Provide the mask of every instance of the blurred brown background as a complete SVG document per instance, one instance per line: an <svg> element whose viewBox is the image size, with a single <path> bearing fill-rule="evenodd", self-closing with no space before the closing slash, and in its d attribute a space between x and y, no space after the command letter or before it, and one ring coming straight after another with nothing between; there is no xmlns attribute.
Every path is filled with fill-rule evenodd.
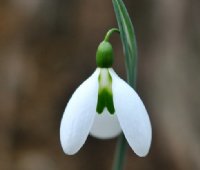
<svg viewBox="0 0 200 170"><path fill-rule="evenodd" d="M0 0L0 170L111 170L116 139L103 141L89 137L83 148L74 156L66 156L62 151L59 140L59 126L62 113L69 98L77 86L95 70L95 54L98 44L103 38L106 31L110 28L117 26L111 0ZM139 0L124 0L134 24L138 42L139 52L138 90L149 112L153 128L153 140L150 154L145 158L138 158L128 147L126 170L200 170L200 94L199 90L200 84L200 24L199 20L200 12L200 1L196 0ZM113 35L112 40L115 52L115 69L121 77L125 78L124 60L119 35Z"/></svg>

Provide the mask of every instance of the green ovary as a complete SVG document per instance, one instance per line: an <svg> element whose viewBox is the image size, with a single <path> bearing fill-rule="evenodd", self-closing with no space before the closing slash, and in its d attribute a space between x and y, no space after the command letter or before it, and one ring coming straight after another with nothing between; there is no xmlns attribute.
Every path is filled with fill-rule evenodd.
<svg viewBox="0 0 200 170"><path fill-rule="evenodd" d="M103 111L106 107L110 114L114 114L115 110L113 101L112 86L112 78L110 74L108 69L106 68L102 68L101 67L100 72L98 79L99 86L98 91L98 98L97 105L96 109L97 113L101 114Z"/></svg>

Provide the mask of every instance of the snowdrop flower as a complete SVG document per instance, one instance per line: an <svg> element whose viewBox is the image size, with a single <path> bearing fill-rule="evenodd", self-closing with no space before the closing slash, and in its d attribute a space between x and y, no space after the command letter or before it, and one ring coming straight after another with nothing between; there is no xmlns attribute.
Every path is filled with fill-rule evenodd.
<svg viewBox="0 0 200 170"><path fill-rule="evenodd" d="M61 121L60 132L60 137L62 148L66 154L71 155L76 154L84 144L89 134L100 139L108 139L116 137L123 131L124 135L133 151L139 156L146 156L150 148L152 132L149 118L144 105L137 93L123 80L118 76L112 68L113 58L113 52L111 44L107 41L103 41L99 46L97 52L96 59L98 67L91 76L80 85L73 94L66 107Z"/></svg>

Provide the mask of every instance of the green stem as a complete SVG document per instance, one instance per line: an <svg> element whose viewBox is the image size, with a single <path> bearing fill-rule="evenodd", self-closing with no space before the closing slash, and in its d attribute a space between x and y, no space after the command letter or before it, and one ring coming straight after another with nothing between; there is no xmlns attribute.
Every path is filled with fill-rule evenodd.
<svg viewBox="0 0 200 170"><path fill-rule="evenodd" d="M123 170L125 161L126 150L127 148L127 143L125 138L123 134L121 134L118 139L118 140L116 148L114 161L113 168L112 170ZM119 29L115 28L110 29L107 33L104 39L104 41L108 42L111 36L114 32L120 33Z"/></svg>
<svg viewBox="0 0 200 170"><path fill-rule="evenodd" d="M123 0L112 0L116 17L118 25L120 31L120 35L122 43L125 56L126 65L124 66L126 67L127 79L128 84L135 89L136 85L137 64L137 50L136 39L134 29L129 15ZM125 149L127 144L125 139L120 139L122 137L120 137L117 146L119 152L116 152L116 156L114 168L113 170L122 170L125 158L126 149Z"/></svg>
<svg viewBox="0 0 200 170"><path fill-rule="evenodd" d="M110 38L111 35L115 32L120 33L120 32L117 28L113 28L111 29L107 32L105 37L104 40L105 41L107 41L108 42Z"/></svg>
<svg viewBox="0 0 200 170"><path fill-rule="evenodd" d="M123 134L121 134L118 139L118 142L116 147L116 151L115 155L113 169L111 170L123 170L125 162L125 158L127 146L127 143L125 138Z"/></svg>

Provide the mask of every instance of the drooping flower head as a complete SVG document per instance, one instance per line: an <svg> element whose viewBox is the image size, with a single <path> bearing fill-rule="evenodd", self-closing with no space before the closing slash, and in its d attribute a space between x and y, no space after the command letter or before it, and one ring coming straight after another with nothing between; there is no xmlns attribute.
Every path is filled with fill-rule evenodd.
<svg viewBox="0 0 200 170"><path fill-rule="evenodd" d="M123 132L131 148L137 155L142 157L147 155L150 147L152 135L151 125L148 114L142 101L134 89L118 76L112 68L113 60L113 50L111 45L106 38L98 47L96 57L97 68L92 75L79 86L73 94L66 107L61 121L60 132L60 138L62 147L65 153L71 155L75 154L84 144L89 134L100 139L108 139L116 137L122 132Z"/></svg>

